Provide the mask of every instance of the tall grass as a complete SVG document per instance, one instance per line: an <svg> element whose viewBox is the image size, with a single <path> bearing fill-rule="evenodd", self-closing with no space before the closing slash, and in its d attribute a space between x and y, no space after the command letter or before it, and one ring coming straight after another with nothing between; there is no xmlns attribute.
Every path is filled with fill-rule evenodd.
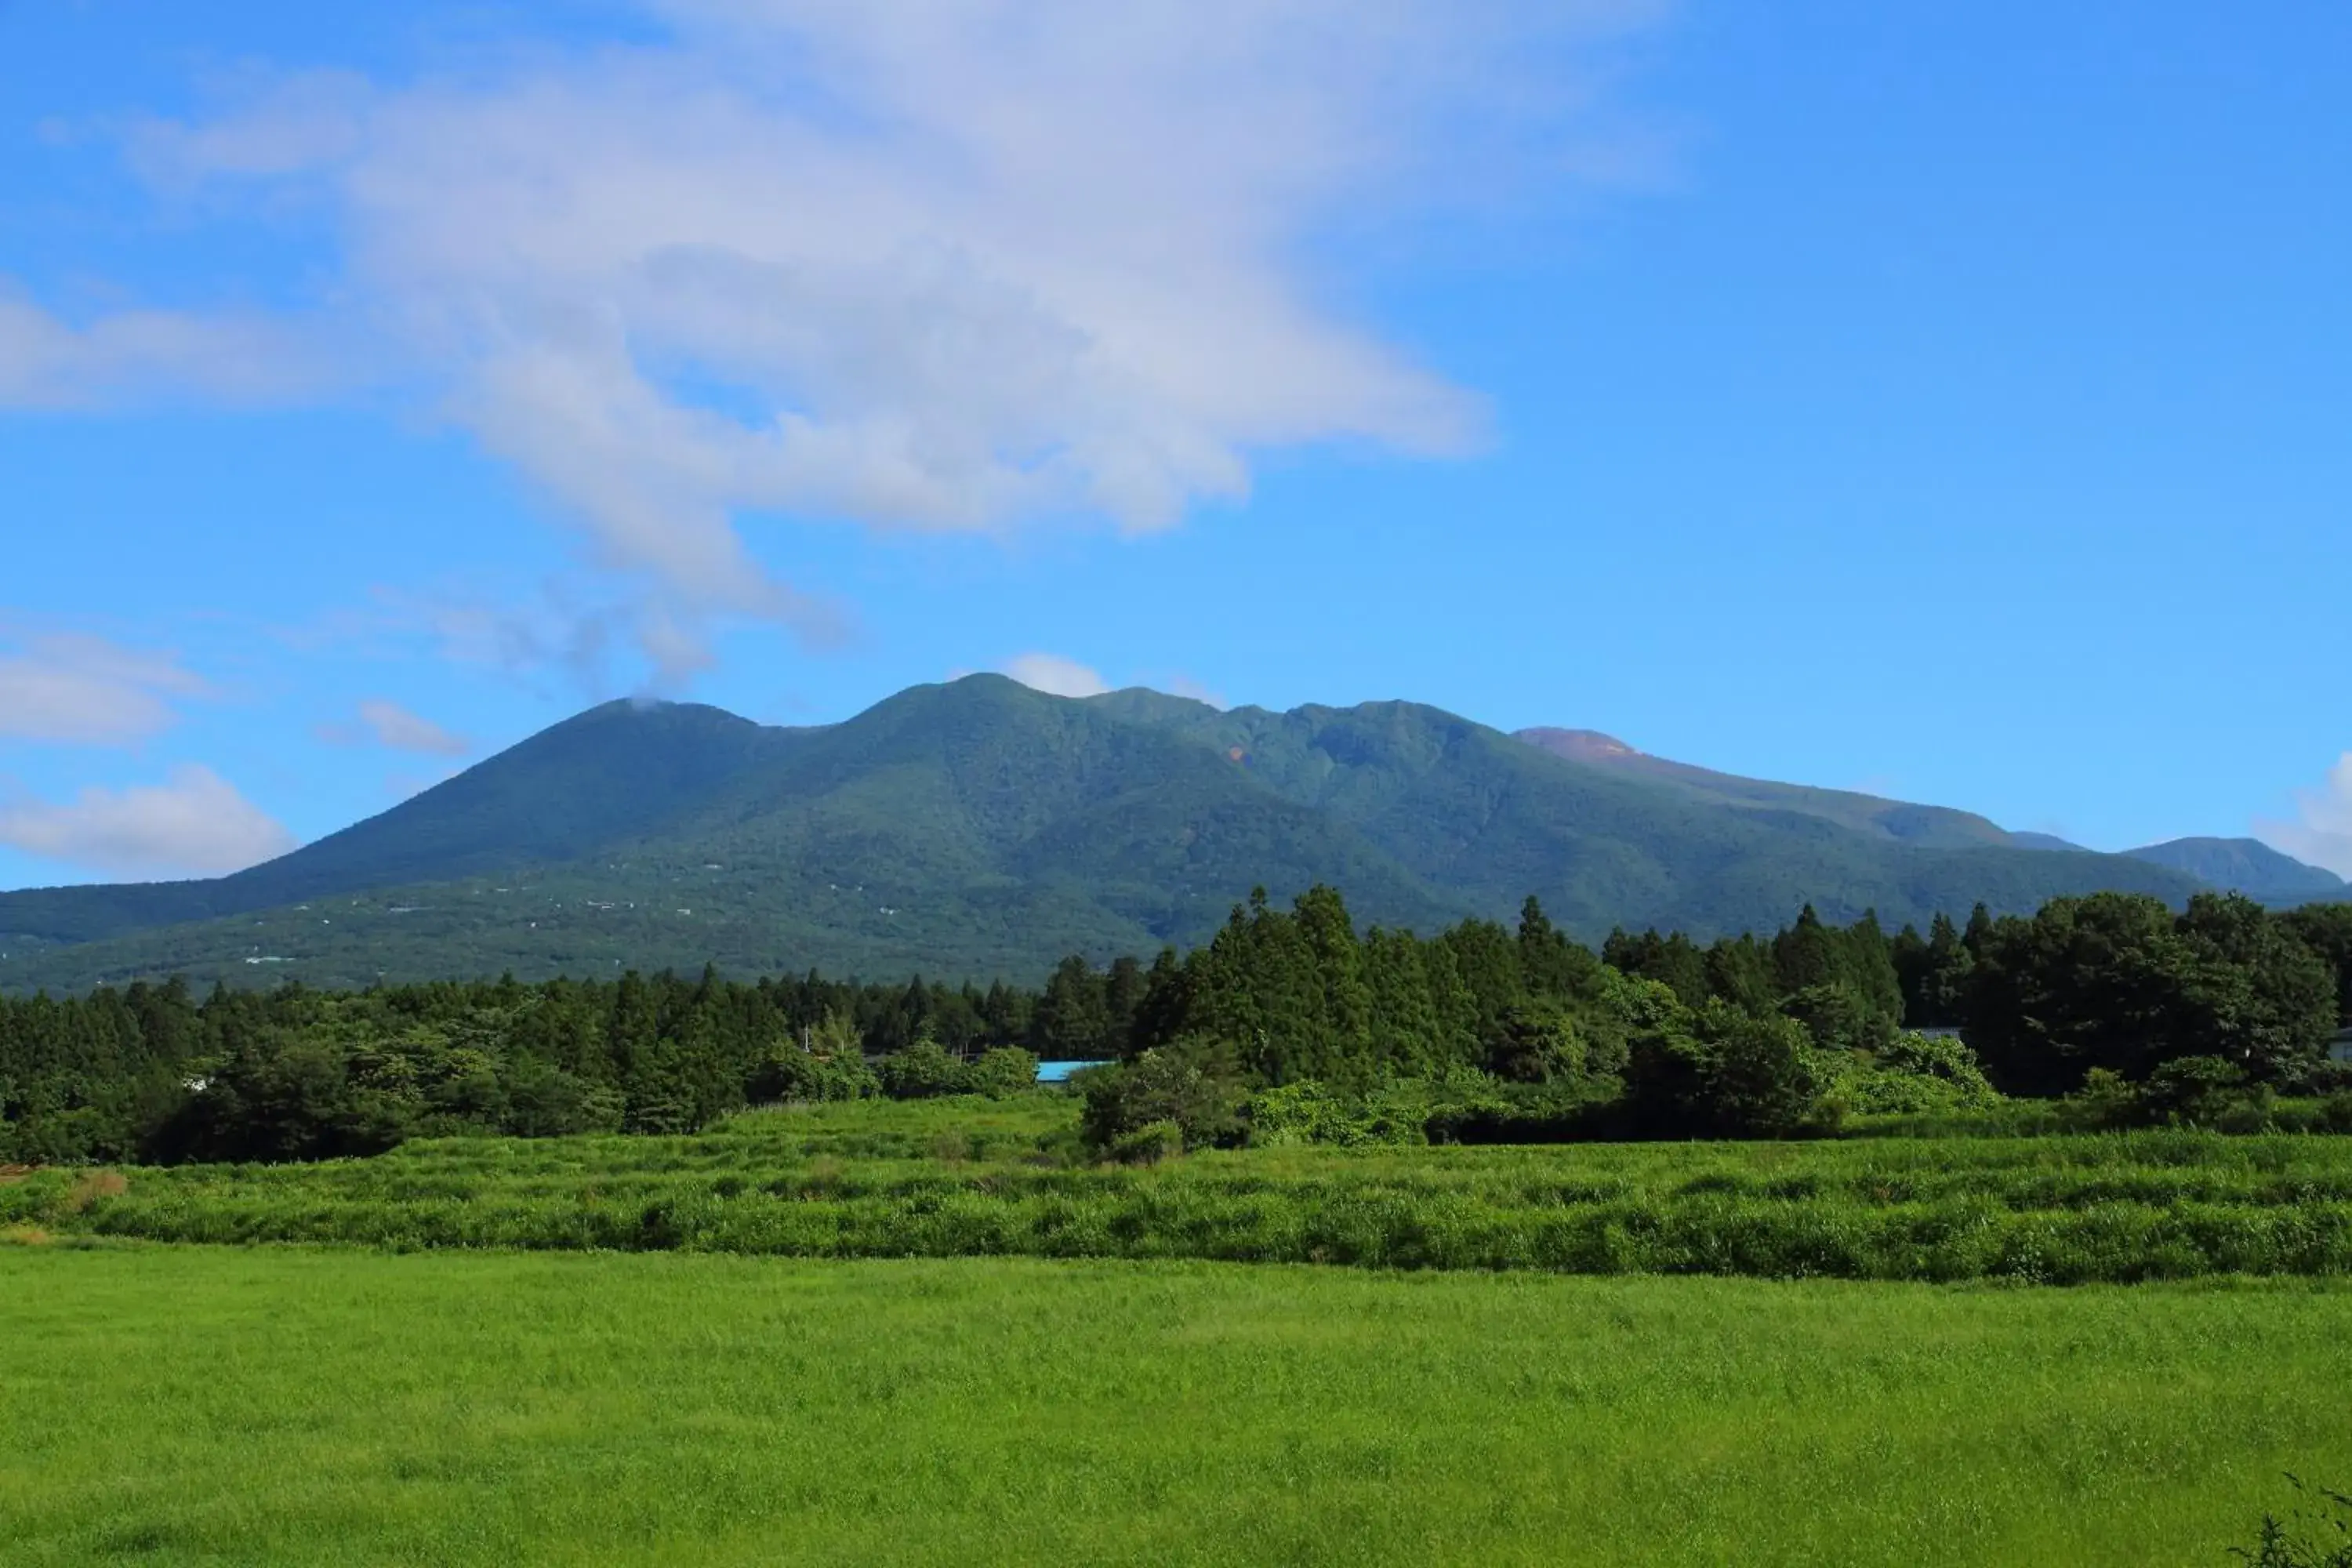
<svg viewBox="0 0 2352 1568"><path fill-rule="evenodd" d="M2299 1135L2231 1137L2171 1131L2082 1136L1497 1148L1270 1149L1210 1152L1150 1168L1089 1165L1063 1159L1068 1102L1046 1099L1006 1105L852 1106L750 1114L698 1137L425 1141L365 1162L131 1170L97 1191L88 1173L37 1172L0 1187L0 1226L184 1242L314 1242L398 1248L686 1250L832 1258L998 1255L1332 1263L1383 1268L2086 1283L2231 1274L2325 1276L2352 1273L2352 1139Z"/></svg>

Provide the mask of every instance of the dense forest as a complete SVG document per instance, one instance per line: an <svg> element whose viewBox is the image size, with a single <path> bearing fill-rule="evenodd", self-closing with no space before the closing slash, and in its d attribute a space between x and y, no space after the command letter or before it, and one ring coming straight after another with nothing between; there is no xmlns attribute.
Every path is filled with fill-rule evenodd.
<svg viewBox="0 0 2352 1568"><path fill-rule="evenodd" d="M2011 1096L2110 1095L2158 1112L2246 1095L2331 1093L2345 1088L2327 1045L2352 1015L2352 904L2274 913L2242 898L2202 895L2177 912L2155 899L2113 893L2056 900L2035 914L1885 933L1874 917L1834 927L1806 911L1778 934L1696 944L1678 935L1615 932L1598 953L1567 938L1529 898L1516 927L1467 920L1433 937L1355 925L1339 892L1318 886L1283 910L1259 894L1190 954L1062 963L1042 987L701 976L408 984L333 994L290 984L268 994L142 983L72 998L0 999L0 1161L286 1160L375 1152L415 1135L688 1131L753 1102L1022 1090L1041 1058L1119 1062L1087 1082L1088 1135L1100 1149L1167 1148L1268 1135L1377 1137L1383 1119L1410 1121L1412 1137L1783 1135L1828 1129L1851 1113L1951 1110Z"/></svg>

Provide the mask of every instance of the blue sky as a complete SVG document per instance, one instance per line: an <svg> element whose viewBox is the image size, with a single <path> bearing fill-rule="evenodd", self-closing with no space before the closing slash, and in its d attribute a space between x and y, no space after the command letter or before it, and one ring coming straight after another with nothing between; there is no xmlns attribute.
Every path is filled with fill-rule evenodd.
<svg viewBox="0 0 2352 1568"><path fill-rule="evenodd" d="M0 1L0 886L225 869L359 818L596 699L653 689L791 724L838 720L907 684L996 667L1058 685L1145 683L1274 707L1405 696L1496 724L1586 726L1711 767L1955 805L2102 847L2245 831L2352 873L2352 11L2341 5L1666 4L1008 3L890 7L814 0L425 5Z"/></svg>

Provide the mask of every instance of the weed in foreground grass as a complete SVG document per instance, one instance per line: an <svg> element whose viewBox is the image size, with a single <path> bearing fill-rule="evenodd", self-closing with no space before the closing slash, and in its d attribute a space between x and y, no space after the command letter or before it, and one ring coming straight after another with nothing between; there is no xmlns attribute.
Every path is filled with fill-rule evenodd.
<svg viewBox="0 0 2352 1568"><path fill-rule="evenodd" d="M2258 1568L2352 1568L2352 1497L2324 1488L2312 1488L2291 1472L2285 1478L2297 1493L2315 1501L2296 1505L2285 1519L2265 1512L2255 1546L2231 1548L2232 1554Z"/></svg>

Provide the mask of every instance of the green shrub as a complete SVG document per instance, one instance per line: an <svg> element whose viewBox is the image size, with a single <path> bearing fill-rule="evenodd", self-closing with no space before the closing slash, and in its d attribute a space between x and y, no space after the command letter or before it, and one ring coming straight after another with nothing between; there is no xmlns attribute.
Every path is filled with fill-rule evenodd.
<svg viewBox="0 0 2352 1568"><path fill-rule="evenodd" d="M614 1132L621 1130L625 1110L624 1097L610 1086L589 1083L570 1073L542 1063L524 1062L509 1072L507 1125L517 1136L549 1137L593 1132Z"/></svg>
<svg viewBox="0 0 2352 1568"><path fill-rule="evenodd" d="M2070 1124L2085 1130L2119 1129L2139 1124L2144 1108L2136 1088L2114 1069L2101 1067L2089 1068L2080 1088L2059 1102Z"/></svg>
<svg viewBox="0 0 2352 1568"><path fill-rule="evenodd" d="M985 1051L971 1064L968 1075L971 1091L994 1098L1003 1098L1035 1089L1038 1059L1032 1052L1013 1047L998 1047Z"/></svg>
<svg viewBox="0 0 2352 1568"><path fill-rule="evenodd" d="M1894 1045L1898 1036L1895 1022L1849 985L1831 984L1805 987L1788 998L1780 1009L1783 1015L1801 1024L1817 1046L1825 1050L1885 1052Z"/></svg>
<svg viewBox="0 0 2352 1568"><path fill-rule="evenodd" d="M2177 1057L2156 1066L2137 1090L2143 1119L2155 1123L2192 1126L2217 1126L2230 1118L2259 1127L2272 1095L2268 1086L2251 1083L2242 1067L2219 1057Z"/></svg>
<svg viewBox="0 0 2352 1568"><path fill-rule="evenodd" d="M1636 1042L1627 1110L1633 1125L1651 1136L1779 1138L1819 1129L1836 1113L1825 1098L1834 1078L1832 1064L1802 1024L1786 1016L1760 1016L1713 1003L1696 1019L1691 1032L1660 1029Z"/></svg>
<svg viewBox="0 0 2352 1568"><path fill-rule="evenodd" d="M856 1100L881 1094L881 1081L855 1048L830 1057L803 1050L795 1044L784 1044L773 1051L753 1077L749 1089L753 1100L769 1103L796 1103Z"/></svg>
<svg viewBox="0 0 2352 1568"><path fill-rule="evenodd" d="M1620 1121L1624 1130L1644 1138L1785 1138L1833 1126L1842 1110L1829 1100L1834 1079L1834 1059L1813 1043L1813 1035L1793 1018L1748 1013L1721 1002L1712 1002L1696 1013L1675 1007L1634 1036Z"/></svg>
<svg viewBox="0 0 2352 1568"><path fill-rule="evenodd" d="M1162 1120L1150 1122L1119 1134L1112 1140L1104 1152L1108 1158L1124 1164L1148 1165L1180 1156L1185 1152L1185 1136L1183 1128L1174 1120Z"/></svg>
<svg viewBox="0 0 2352 1568"><path fill-rule="evenodd" d="M973 1080L971 1067L926 1037L905 1049L882 1058L876 1069L883 1091L892 1099L908 1100L973 1092Z"/></svg>
<svg viewBox="0 0 2352 1568"><path fill-rule="evenodd" d="M1489 1064L1495 1075L1507 1081L1543 1084L1574 1081L1586 1075L1589 1047L1572 1016L1560 1003L1540 1002L1507 1009L1499 1019L1488 1048Z"/></svg>
<svg viewBox="0 0 2352 1568"><path fill-rule="evenodd" d="M1742 1137L1786 1137L1820 1123L1829 1075L1809 1033L1793 1020L1737 1015L1717 1029L1703 1079L1706 1120L1724 1135Z"/></svg>
<svg viewBox="0 0 2352 1568"><path fill-rule="evenodd" d="M1349 1093L1311 1081L1261 1090L1248 1099L1242 1110L1251 1146L1272 1147L1316 1144L1344 1146L1375 1144L1409 1145L1428 1142L1425 1126L1432 1109L1429 1088L1420 1083L1390 1084L1360 1093Z"/></svg>
<svg viewBox="0 0 2352 1568"><path fill-rule="evenodd" d="M1247 1091L1231 1046L1202 1037L1190 1037L1143 1053L1129 1062L1088 1074L1081 1128L1088 1147L1108 1152L1123 1136L1158 1122L1170 1122L1181 1129L1186 1149L1238 1142L1244 1131L1238 1112Z"/></svg>
<svg viewBox="0 0 2352 1568"><path fill-rule="evenodd" d="M1972 1052L1957 1038L1897 1032L1874 1050L1848 1052L1832 1058L1831 1093L1849 1113L1860 1115L1909 1114L1921 1115L1990 1110L2001 1103L2001 1098L1984 1075Z"/></svg>

